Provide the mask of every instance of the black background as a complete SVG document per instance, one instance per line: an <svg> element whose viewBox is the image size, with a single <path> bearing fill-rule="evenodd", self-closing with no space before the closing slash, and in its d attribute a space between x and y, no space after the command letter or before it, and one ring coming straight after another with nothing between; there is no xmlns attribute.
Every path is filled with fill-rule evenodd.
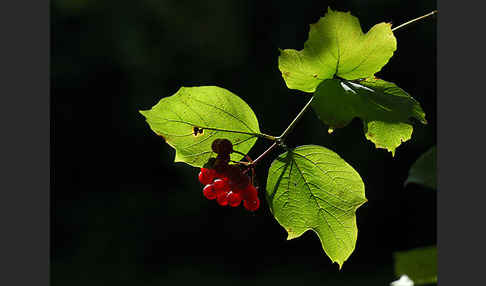
<svg viewBox="0 0 486 286"><path fill-rule="evenodd" d="M429 19L396 32L398 49L390 61L376 76L397 84L421 103L429 124L415 126L412 139L398 148L395 157L364 139L361 121L357 120L330 135L312 111L306 114L288 139L288 145L318 144L334 150L359 172L365 183L368 202L356 212L359 232L356 249L341 270L326 257L315 234L309 232L294 240L286 241L286 232L272 217L264 200L259 212L252 214L241 208L223 208L203 197L197 178L198 169L179 163L173 164L174 151L150 130L138 110L148 109L164 97L174 94L180 86L217 85L236 93L250 105L258 117L262 132L278 135L305 104L307 98L303 93L287 89L277 66L278 48L302 49L310 25L323 16L328 6L343 11L349 11L359 18L364 32L379 21L391 22L395 26L436 9L434 1L185 1L178 0L162 1L84 1L51 1L51 279L54 285L181 285L198 283L220 285L224 283L262 285L269 282L279 285L323 283L334 285L386 285L394 278L392 252L436 243L436 192L413 185L402 187L409 168L418 156L436 143L436 20ZM266 180L266 168L279 151L263 161L257 175L262 186ZM268 142L258 141L249 156L256 157L268 146Z"/></svg>

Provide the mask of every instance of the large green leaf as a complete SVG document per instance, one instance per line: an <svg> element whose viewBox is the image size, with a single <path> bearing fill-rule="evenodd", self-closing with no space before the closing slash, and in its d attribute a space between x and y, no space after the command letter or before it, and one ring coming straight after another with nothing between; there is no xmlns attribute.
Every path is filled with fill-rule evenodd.
<svg viewBox="0 0 486 286"><path fill-rule="evenodd" d="M391 23L381 23L374 26L364 35L358 19L349 13L334 11L329 8L327 14L316 23L311 25L308 39L304 44L303 50L286 49L281 51L279 58L279 68L289 89L296 89L306 92L314 92L316 88L323 80L338 77L349 80L371 77L385 65L392 56L396 48L396 40L391 29Z"/></svg>
<svg viewBox="0 0 486 286"><path fill-rule="evenodd" d="M437 189L436 179L437 177L437 167L436 146L430 147L430 149L420 156L412 166L409 172L409 176L405 182L405 185L410 183L414 183L419 184L432 189Z"/></svg>
<svg viewBox="0 0 486 286"><path fill-rule="evenodd" d="M276 219L288 232L288 239L299 237L307 230L313 230L319 236L323 249L333 262L337 262L340 268L354 250L357 238L356 209L367 201L362 180L358 173L338 155L332 151L323 147L314 145L307 145L298 147L279 156L271 165L267 181L266 192L271 210Z"/></svg>
<svg viewBox="0 0 486 286"><path fill-rule="evenodd" d="M394 154L395 150L401 143L410 139L413 128L409 119L413 118L426 125L425 115L419 103L403 90L394 84L377 78L369 78L358 82L343 81L335 79L329 79L322 82L317 88L312 106L319 118L332 129L343 127L350 123L353 118L358 117L363 120L366 138L375 143L377 148L385 148Z"/></svg>
<svg viewBox="0 0 486 286"><path fill-rule="evenodd" d="M198 87L182 87L173 95L162 99L149 110L139 112L145 116L148 123L153 131L164 138L168 144L176 150L175 162L183 162L196 167L202 167L210 157L216 156L211 149L212 142L218 138L226 138L232 142L235 150L245 154L249 151L256 141L260 132L257 118L249 106L240 98L226 89L214 86L202 86ZM233 152L232 160L240 160L243 156Z"/></svg>
<svg viewBox="0 0 486 286"><path fill-rule="evenodd" d="M415 285L419 285L433 283L437 282L437 246L430 246L428 247L418 248L406 251L402 251L394 253L395 263L395 275L398 277L402 275L407 275L412 281L413 279Z"/></svg>

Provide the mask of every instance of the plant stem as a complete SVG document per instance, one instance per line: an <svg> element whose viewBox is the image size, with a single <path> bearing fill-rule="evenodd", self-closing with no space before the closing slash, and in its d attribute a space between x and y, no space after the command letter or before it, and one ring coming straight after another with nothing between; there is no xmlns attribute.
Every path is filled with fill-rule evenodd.
<svg viewBox="0 0 486 286"><path fill-rule="evenodd" d="M314 96L311 97L311 98L299 113L285 130L280 136L276 137L276 140L279 141L283 140L293 128L303 115L310 105L313 100Z"/></svg>
<svg viewBox="0 0 486 286"><path fill-rule="evenodd" d="M414 19L404 23L392 29L392 33L393 32L403 27L413 23L422 19L426 18L430 16L432 16L438 13L438 11L436 10L433 11L427 14Z"/></svg>
<svg viewBox="0 0 486 286"><path fill-rule="evenodd" d="M250 165L254 165L258 162L278 146L280 145L284 146L283 144L283 140L289 133L291 131L307 110L312 102L314 97L312 96L311 98L297 115L289 125L283 132L280 136L276 137L273 137L275 142L257 158Z"/></svg>
<svg viewBox="0 0 486 286"><path fill-rule="evenodd" d="M260 133L258 136L262 138L267 139L272 141L276 141L277 139L277 137L265 134L264 133Z"/></svg>
<svg viewBox="0 0 486 286"><path fill-rule="evenodd" d="M251 163L251 165L255 165L258 162L269 153L275 148L279 145L277 144L279 143L275 142L257 158Z"/></svg>

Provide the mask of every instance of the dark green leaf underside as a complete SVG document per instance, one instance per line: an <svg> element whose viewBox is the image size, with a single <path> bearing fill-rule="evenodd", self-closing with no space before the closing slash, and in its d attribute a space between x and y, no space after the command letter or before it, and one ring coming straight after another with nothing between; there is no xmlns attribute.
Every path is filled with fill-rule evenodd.
<svg viewBox="0 0 486 286"><path fill-rule="evenodd" d="M403 142L410 139L413 128L411 124L412 117L425 125L425 115L419 103L403 90L394 84L377 78L368 78L358 83L333 79L323 81L317 88L312 106L318 117L332 129L343 127L350 123L353 118L357 117L363 119L366 138L375 143L378 148L384 148L394 153L395 149Z"/></svg>
<svg viewBox="0 0 486 286"><path fill-rule="evenodd" d="M432 146L429 150L422 154L412 166L409 172L409 175L404 185L411 183L419 184L432 189L437 189L437 168L436 159L437 161L436 152L436 146Z"/></svg>
<svg viewBox="0 0 486 286"><path fill-rule="evenodd" d="M437 247L435 246L426 247L403 251L394 253L395 261L395 274L398 278L402 275L407 275L410 279L414 281L414 285L419 285L433 283L437 283Z"/></svg>

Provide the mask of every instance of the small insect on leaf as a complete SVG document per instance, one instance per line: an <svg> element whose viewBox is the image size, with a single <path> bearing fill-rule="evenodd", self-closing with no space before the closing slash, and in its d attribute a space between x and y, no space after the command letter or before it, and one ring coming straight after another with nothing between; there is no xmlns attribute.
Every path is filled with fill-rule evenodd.
<svg viewBox="0 0 486 286"><path fill-rule="evenodd" d="M193 127L193 134L195 137L202 136L204 134L204 130L201 128L197 127Z"/></svg>

